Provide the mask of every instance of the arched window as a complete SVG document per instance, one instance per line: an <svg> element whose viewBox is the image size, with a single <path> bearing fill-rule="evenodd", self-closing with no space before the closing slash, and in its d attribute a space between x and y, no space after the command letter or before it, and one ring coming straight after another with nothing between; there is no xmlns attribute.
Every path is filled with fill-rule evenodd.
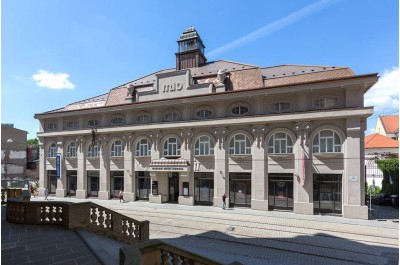
<svg viewBox="0 0 400 265"><path fill-rule="evenodd" d="M180 115L178 111L174 109L171 109L167 110L165 115L164 118L165 121L176 121L180 119Z"/></svg>
<svg viewBox="0 0 400 265"><path fill-rule="evenodd" d="M213 116L213 112L211 108L207 107L201 107L197 109L195 113L195 117L199 119L204 119L211 118Z"/></svg>
<svg viewBox="0 0 400 265"><path fill-rule="evenodd" d="M214 144L212 140L209 136L200 136L195 143L195 155L213 155L214 153Z"/></svg>
<svg viewBox="0 0 400 265"><path fill-rule="evenodd" d="M237 115L235 116L240 116L248 114L249 110L249 108L247 106L240 105L233 107L231 110L232 114Z"/></svg>
<svg viewBox="0 0 400 265"><path fill-rule="evenodd" d="M124 122L124 118L121 116L117 116L111 119L111 125L122 125Z"/></svg>
<svg viewBox="0 0 400 265"><path fill-rule="evenodd" d="M96 119L92 119L88 121L88 126L93 127L98 126L100 123L100 121Z"/></svg>
<svg viewBox="0 0 400 265"><path fill-rule="evenodd" d="M48 151L47 157L53 158L56 157L57 152L57 148L56 143L53 143L49 146Z"/></svg>
<svg viewBox="0 0 400 265"><path fill-rule="evenodd" d="M73 143L70 143L67 147L66 157L77 157L76 143L75 142L71 142Z"/></svg>
<svg viewBox="0 0 400 265"><path fill-rule="evenodd" d="M142 139L137 143L136 148L136 156L150 156L151 154L150 144L148 140L146 139Z"/></svg>
<svg viewBox="0 0 400 265"><path fill-rule="evenodd" d="M145 113L142 113L138 115L136 119L136 122L139 123L149 123L151 120L151 118L149 114Z"/></svg>
<svg viewBox="0 0 400 265"><path fill-rule="evenodd" d="M100 156L99 151L99 146L97 142L96 141L95 145L90 144L88 148L87 156L90 157L98 157Z"/></svg>
<svg viewBox="0 0 400 265"><path fill-rule="evenodd" d="M173 138L173 137L167 139L164 144L164 156L180 156L181 152L180 148L181 144L179 140L177 138Z"/></svg>
<svg viewBox="0 0 400 265"><path fill-rule="evenodd" d="M246 135L242 134L237 134L230 140L229 149L229 154L238 155L252 154L251 153L251 144L249 139Z"/></svg>
<svg viewBox="0 0 400 265"><path fill-rule="evenodd" d="M270 137L268 144L268 153L274 154L278 154L293 153L293 143L291 138L288 133L282 132L277 132Z"/></svg>
<svg viewBox="0 0 400 265"><path fill-rule="evenodd" d="M313 143L313 153L337 153L341 152L341 141L339 135L335 132L331 130L321 130L314 136Z"/></svg>
<svg viewBox="0 0 400 265"><path fill-rule="evenodd" d="M113 142L111 147L111 151L110 155L113 157L119 157L124 156L124 146L122 141L121 140L117 140Z"/></svg>

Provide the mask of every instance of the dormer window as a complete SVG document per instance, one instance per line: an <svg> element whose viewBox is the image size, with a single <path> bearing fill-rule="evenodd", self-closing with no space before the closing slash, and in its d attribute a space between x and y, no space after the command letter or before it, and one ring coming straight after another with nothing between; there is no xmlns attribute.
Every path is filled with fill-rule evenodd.
<svg viewBox="0 0 400 265"><path fill-rule="evenodd" d="M67 122L67 128L70 129L76 129L77 127L77 123L74 121L69 121L71 122Z"/></svg>
<svg viewBox="0 0 400 265"><path fill-rule="evenodd" d="M88 121L88 126L93 127L98 126L100 123L100 121L96 119L93 119Z"/></svg>
<svg viewBox="0 0 400 265"><path fill-rule="evenodd" d="M164 121L176 121L180 119L180 115L178 111L174 109L170 109L169 111L168 109L164 117Z"/></svg>
<svg viewBox="0 0 400 265"><path fill-rule="evenodd" d="M290 102L286 101L278 101L280 102L276 102L270 105L271 112L278 113L286 112L290 110L291 108Z"/></svg>
<svg viewBox="0 0 400 265"><path fill-rule="evenodd" d="M122 116L118 116L113 118L112 118L110 122L112 126L113 125L120 125L124 124L124 118Z"/></svg>
<svg viewBox="0 0 400 265"><path fill-rule="evenodd" d="M213 116L213 112L211 108L207 107L201 107L197 109L195 113L195 117L199 119L204 119L211 118Z"/></svg>
<svg viewBox="0 0 400 265"><path fill-rule="evenodd" d="M313 100L313 108L318 109L324 109L333 108L338 106L338 98L336 97L321 97L323 98L318 98Z"/></svg>
<svg viewBox="0 0 400 265"><path fill-rule="evenodd" d="M57 123L53 122L52 122L48 124L47 127L48 130L56 130L57 128Z"/></svg>
<svg viewBox="0 0 400 265"><path fill-rule="evenodd" d="M241 103L240 103L233 105L231 108L231 114L233 114L235 116L241 116L249 114L249 106L247 104Z"/></svg>
<svg viewBox="0 0 400 265"><path fill-rule="evenodd" d="M151 117L150 114L146 113L142 113L138 114L136 118L136 122L141 124L148 123L151 121Z"/></svg>

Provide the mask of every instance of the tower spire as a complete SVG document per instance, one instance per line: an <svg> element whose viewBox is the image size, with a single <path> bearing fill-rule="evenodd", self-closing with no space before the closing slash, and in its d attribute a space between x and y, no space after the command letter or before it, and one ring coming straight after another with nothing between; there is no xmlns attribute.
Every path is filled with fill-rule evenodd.
<svg viewBox="0 0 400 265"><path fill-rule="evenodd" d="M176 54L176 69L178 70L195 67L199 67L207 61L206 57L204 55L204 51L205 47L198 33L195 28L191 26L184 31L181 35L178 41L178 51Z"/></svg>

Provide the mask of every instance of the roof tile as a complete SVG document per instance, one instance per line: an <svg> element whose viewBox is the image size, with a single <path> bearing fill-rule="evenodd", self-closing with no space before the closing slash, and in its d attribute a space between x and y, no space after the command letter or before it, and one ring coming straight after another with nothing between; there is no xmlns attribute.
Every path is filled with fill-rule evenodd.
<svg viewBox="0 0 400 265"><path fill-rule="evenodd" d="M372 134L365 137L365 147L366 149L373 148L398 148L399 146L399 142L395 140L377 133L373 134Z"/></svg>

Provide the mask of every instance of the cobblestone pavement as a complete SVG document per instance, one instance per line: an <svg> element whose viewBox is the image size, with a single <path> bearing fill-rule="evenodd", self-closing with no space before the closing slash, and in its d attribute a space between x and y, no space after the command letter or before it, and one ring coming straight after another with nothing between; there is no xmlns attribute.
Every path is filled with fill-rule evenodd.
<svg viewBox="0 0 400 265"><path fill-rule="evenodd" d="M225 263L229 263L236 260L242 263L255 265L260 264L398 264L399 229L398 223L391 220L382 221L374 220L356 220L333 216L305 215L298 215L287 212L268 212L239 208L224 210L209 206L186 206L174 204L154 204L139 201L126 203L120 203L116 200L104 200L92 199L93 202L109 208L138 220L150 220L150 238L161 239L169 243ZM87 201L70 198L52 198L50 199L77 202ZM34 198L38 200L43 198Z"/></svg>
<svg viewBox="0 0 400 265"><path fill-rule="evenodd" d="M59 226L44 226L28 225L12 224L5 221L6 213L5 206L1 206L1 264L19 265L17 264L38 265L56 264L61 265L90 265L101 264L98 260L81 239L76 232L64 228Z"/></svg>

